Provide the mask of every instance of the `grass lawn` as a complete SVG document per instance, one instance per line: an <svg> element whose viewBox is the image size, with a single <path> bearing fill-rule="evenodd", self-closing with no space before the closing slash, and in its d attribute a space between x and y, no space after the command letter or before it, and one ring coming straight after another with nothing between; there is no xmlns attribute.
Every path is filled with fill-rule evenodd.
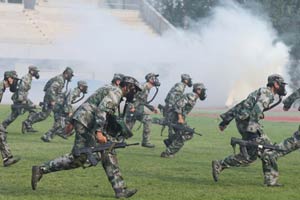
<svg viewBox="0 0 300 200"><path fill-rule="evenodd" d="M201 117L188 117L189 124L204 135L202 137L195 135L193 139L187 142L180 152L172 159L165 159L159 157L164 148L162 141L167 135L167 130L161 138L160 134L160 127L153 124L152 133L152 142L157 146L153 149L149 149L138 146L117 150L122 174L129 188L138 188L138 193L130 199L147 200L178 200L186 199L217 200L248 200L268 199L272 200L279 199L299 199L300 176L299 172L300 158L299 151L294 152L278 161L280 173L280 182L285 186L278 188L268 188L263 186L263 179L260 159L249 167L229 169L222 172L218 183L213 182L211 174L211 160L216 159L221 159L233 152L229 143L232 136L239 137L233 122L224 133L220 133L217 128L218 120L213 118ZM40 140L41 135L49 129L52 124L52 118L34 125L39 132L34 134L21 134L21 121L25 119L25 115L17 119L8 129L8 142L13 154L22 158L20 162L8 168L0 167L0 199L18 199L22 200L31 199L62 199L66 200L85 199L114 199L114 193L100 163L98 166L85 169L79 168L75 170L63 171L45 175L39 183L36 191L32 191L30 183L32 165L37 165L71 151L74 135L66 141L57 136L51 143L45 143ZM276 122L264 122L264 130L274 142L279 142L293 133L298 127L298 123ZM142 129L135 131L139 124L138 122L134 129L135 135L127 143L140 142ZM1 106L0 116L1 122L9 113L9 106Z"/></svg>

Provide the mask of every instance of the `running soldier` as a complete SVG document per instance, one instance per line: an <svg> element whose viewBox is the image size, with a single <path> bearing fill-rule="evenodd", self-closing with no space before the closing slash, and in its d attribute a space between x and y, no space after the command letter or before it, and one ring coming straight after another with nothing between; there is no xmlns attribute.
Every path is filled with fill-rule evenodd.
<svg viewBox="0 0 300 200"><path fill-rule="evenodd" d="M44 94L44 99L41 106L42 106L42 111L37 113L34 113L28 116L26 120L22 122L22 131L23 133L30 132L36 132L36 130L34 130L32 126L33 124L44 120L50 115L59 96L62 92L62 91L66 84L66 92L67 90L68 84L71 80L73 76L73 70L69 67L67 67L62 74L56 76L49 80L46 84L44 88L45 96Z"/></svg>
<svg viewBox="0 0 300 200"><path fill-rule="evenodd" d="M196 83L194 84L193 85L193 92L191 93L184 94L173 106L170 110L168 115L169 119L167 120L169 124L168 128L175 132L174 133L173 135L169 135L168 139L165 139L164 142L166 146L167 147L165 151L161 153L161 157L165 158L169 158L174 157L174 156L183 146L185 141L192 139L193 135L193 133L187 132L183 130L185 129L179 129L171 125L177 124L182 126L180 127L184 127L187 126L186 120L185 120L187 115L189 114L195 105L198 99L202 101L206 99L206 89L203 83Z"/></svg>
<svg viewBox="0 0 300 200"><path fill-rule="evenodd" d="M66 127L69 123L71 117L74 111L72 105L82 100L87 92L88 86L86 82L84 81L78 81L77 83L77 87L73 89L73 90L66 93L62 93L56 103L53 109L54 117L54 123L52 128L44 134L41 138L41 140L45 142L49 142L53 139L56 134L64 139L66 139L72 135L72 131L68 133L65 132Z"/></svg>
<svg viewBox="0 0 300 200"><path fill-rule="evenodd" d="M247 98L220 116L222 121L219 125L220 130L223 131L233 119L235 119L237 128L242 137L242 140L253 142L263 146L272 143L265 134L259 121L264 118L264 111L268 110L274 107L277 103L271 105L274 101L276 95L278 95L280 99L287 94L285 88L286 84L281 76L277 74L273 74L268 77L267 87L262 87L249 94ZM247 155L243 150L239 154L231 155L222 160L216 160L212 161L212 173L214 181L218 181L219 174L225 169L232 167L248 166L252 163L259 157L262 162L264 178L264 184L267 186L281 186L278 182L278 174L277 158L273 155L273 151L263 148L259 149L253 146L246 146Z"/></svg>
<svg viewBox="0 0 300 200"><path fill-rule="evenodd" d="M141 90L138 82L132 77L125 76L122 80L119 87L110 85L105 86L100 88L85 101L75 112L72 118L75 131L75 142L71 153L55 159L38 166L32 166L32 178L31 182L33 191L37 188L37 182L41 179L43 175L53 172L73 169L84 166L86 163L89 155L86 153L77 154L78 150L86 147L88 148L96 146L97 143L104 144L109 141L116 142L126 140L130 134L124 134L123 130L121 133L113 131L108 127L113 127L117 125L115 120L109 120L113 118L122 97L126 97L128 101L132 101L131 97L133 97L136 92ZM115 192L115 197L120 198L124 197L127 198L135 194L138 190L134 189L129 190L126 186L120 171L117 159L116 152L112 147L110 150L102 151L100 156L97 154L93 154L94 158L102 162L102 165L111 184ZM126 124L121 120L124 126ZM126 132L130 131L128 128Z"/></svg>
<svg viewBox="0 0 300 200"><path fill-rule="evenodd" d="M36 112L35 107L33 103L28 97L29 90L31 89L32 78L34 77L39 80L39 71L37 67L35 66L29 66L28 69L29 70L27 74L21 78L19 82L18 81L17 91L13 93L12 98L13 103L11 106L11 112L9 116L2 122L3 127L6 129L19 115L23 114L28 111L30 116L31 115Z"/></svg>
<svg viewBox="0 0 300 200"><path fill-rule="evenodd" d="M20 158L14 158L9 147L6 139L7 137L7 133L4 127L0 123L0 146L1 154L3 161L3 166L6 167L10 166L10 165L14 164L20 160ZM0 81L0 104L3 96L3 94L7 88L10 88L11 93L12 92L16 92L19 79L18 80L17 73L14 71L6 71L4 74L4 80L2 81Z"/></svg>
<svg viewBox="0 0 300 200"><path fill-rule="evenodd" d="M145 114L144 107L146 107L151 111L158 114L158 110L154 106L150 105L151 102L155 97L158 91L158 87L160 86L160 83L157 77L159 76L158 74L150 73L149 73L145 76L146 82L141 86L142 90L135 95L134 99L134 103L128 105L126 111L126 123L128 127L132 130L132 129L136 122L136 120L140 121L143 125L143 131L142 144L140 144L144 147L150 148L154 148L156 146L150 142L150 138L151 132L150 128L151 124L151 118L149 114ZM148 96L150 92L150 91L154 86L156 89L156 93L152 99L148 101Z"/></svg>

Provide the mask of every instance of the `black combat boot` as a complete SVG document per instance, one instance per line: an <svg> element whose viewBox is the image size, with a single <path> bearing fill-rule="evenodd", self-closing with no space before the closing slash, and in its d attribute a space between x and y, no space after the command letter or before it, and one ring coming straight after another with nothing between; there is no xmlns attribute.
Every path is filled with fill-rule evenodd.
<svg viewBox="0 0 300 200"><path fill-rule="evenodd" d="M174 156L174 154L171 154L166 152L162 152L160 156L163 158L173 158Z"/></svg>
<svg viewBox="0 0 300 200"><path fill-rule="evenodd" d="M47 142L49 143L51 140L45 136L42 136L41 139L42 141Z"/></svg>
<svg viewBox="0 0 300 200"><path fill-rule="evenodd" d="M128 198L134 195L137 191L137 189L116 189L115 192L115 197L118 198Z"/></svg>
<svg viewBox="0 0 300 200"><path fill-rule="evenodd" d="M39 167L41 166L33 166L32 169L32 175L31 182L32 190L36 190L37 186L37 184L41 179L43 175L43 170Z"/></svg>
<svg viewBox="0 0 300 200"><path fill-rule="evenodd" d="M155 146L155 145L148 142L146 143L142 143L141 146L143 147L150 148L154 148Z"/></svg>
<svg viewBox="0 0 300 200"><path fill-rule="evenodd" d="M10 166L16 163L21 159L19 158L9 157L11 158L7 158L3 160L3 166L6 167Z"/></svg>

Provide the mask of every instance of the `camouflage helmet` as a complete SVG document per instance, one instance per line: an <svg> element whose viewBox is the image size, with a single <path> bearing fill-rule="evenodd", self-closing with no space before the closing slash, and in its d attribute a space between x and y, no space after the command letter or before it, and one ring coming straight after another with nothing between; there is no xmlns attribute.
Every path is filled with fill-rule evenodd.
<svg viewBox="0 0 300 200"><path fill-rule="evenodd" d="M268 77L268 81L267 79L268 83L269 84L273 84L274 82L278 82L280 84L284 84L284 85L288 84L284 82L284 78L280 75L278 74L273 74L269 76Z"/></svg>
<svg viewBox="0 0 300 200"><path fill-rule="evenodd" d="M206 89L206 88L203 83L194 83L193 86L193 90L202 89Z"/></svg>
<svg viewBox="0 0 300 200"><path fill-rule="evenodd" d="M77 82L77 86L81 91L81 92L85 94L89 91L86 90L88 90L88 86L86 81L81 80Z"/></svg>
<svg viewBox="0 0 300 200"><path fill-rule="evenodd" d="M86 81L81 80L77 82L77 86L80 87L80 86L87 87L88 86Z"/></svg>
<svg viewBox="0 0 300 200"><path fill-rule="evenodd" d="M190 80L191 78L189 74L182 74L181 77L182 80Z"/></svg>
<svg viewBox="0 0 300 200"><path fill-rule="evenodd" d="M29 71L33 71L38 72L40 71L36 66L32 65L31 64L28 68Z"/></svg>
<svg viewBox="0 0 300 200"><path fill-rule="evenodd" d="M74 72L72 68L68 67L67 66L63 73L66 74L71 75L69 76L74 76Z"/></svg>
<svg viewBox="0 0 300 200"><path fill-rule="evenodd" d="M4 74L4 80L7 80L9 78L14 78L12 79L18 78L17 73L17 72L13 70L11 71L6 71Z"/></svg>
<svg viewBox="0 0 300 200"><path fill-rule="evenodd" d="M115 73L113 77L112 82L113 82L117 80L122 80L122 79L124 76L124 74L119 73Z"/></svg>
<svg viewBox="0 0 300 200"><path fill-rule="evenodd" d="M145 76L145 80L148 81L152 78L154 77L158 77L159 75L160 74L149 73Z"/></svg>
<svg viewBox="0 0 300 200"><path fill-rule="evenodd" d="M127 82L127 84L129 83L135 86L135 87L137 91L141 91L142 89L139 82L134 78L130 76L124 76L122 79L120 84L122 88L122 85L125 85Z"/></svg>

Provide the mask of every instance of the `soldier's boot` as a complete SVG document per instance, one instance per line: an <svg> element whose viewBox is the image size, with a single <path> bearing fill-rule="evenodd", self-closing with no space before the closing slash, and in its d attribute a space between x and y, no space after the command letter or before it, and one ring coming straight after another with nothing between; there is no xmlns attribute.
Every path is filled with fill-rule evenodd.
<svg viewBox="0 0 300 200"><path fill-rule="evenodd" d="M40 139L44 142L50 142L51 141L47 136L43 135Z"/></svg>
<svg viewBox="0 0 300 200"><path fill-rule="evenodd" d="M6 167L10 166L18 162L19 160L20 162L20 158L9 157L9 158L4 159L3 162L3 166Z"/></svg>
<svg viewBox="0 0 300 200"><path fill-rule="evenodd" d="M22 123L22 133L25 134L26 132L30 132L33 133L38 131L32 128L32 127L28 122L24 121Z"/></svg>
<svg viewBox="0 0 300 200"><path fill-rule="evenodd" d="M276 183L274 184L266 184L266 186L271 187L280 187L284 186L284 184Z"/></svg>
<svg viewBox="0 0 300 200"><path fill-rule="evenodd" d="M146 143L142 143L141 146L143 147L150 148L154 148L155 146L155 145L148 142Z"/></svg>
<svg viewBox="0 0 300 200"><path fill-rule="evenodd" d="M57 134L58 136L66 140L68 139L68 136L64 134Z"/></svg>
<svg viewBox="0 0 300 200"><path fill-rule="evenodd" d="M37 184L41 179L43 175L43 170L39 167L41 166L33 166L32 169L32 175L31 182L32 190L36 190L37 186Z"/></svg>
<svg viewBox="0 0 300 200"><path fill-rule="evenodd" d="M170 154L170 153L163 151L165 152L162 152L160 156L163 158L173 158L174 156L174 154Z"/></svg>
<svg viewBox="0 0 300 200"><path fill-rule="evenodd" d="M213 160L212 163L212 175L215 182L219 181L218 180L218 177L222 170L224 169L221 164L220 161L216 160Z"/></svg>
<svg viewBox="0 0 300 200"><path fill-rule="evenodd" d="M8 124L4 122L3 121L2 125L4 129L7 129Z"/></svg>
<svg viewBox="0 0 300 200"><path fill-rule="evenodd" d="M116 189L115 192L115 197L118 198L128 198L134 195L137 191L137 189Z"/></svg>

